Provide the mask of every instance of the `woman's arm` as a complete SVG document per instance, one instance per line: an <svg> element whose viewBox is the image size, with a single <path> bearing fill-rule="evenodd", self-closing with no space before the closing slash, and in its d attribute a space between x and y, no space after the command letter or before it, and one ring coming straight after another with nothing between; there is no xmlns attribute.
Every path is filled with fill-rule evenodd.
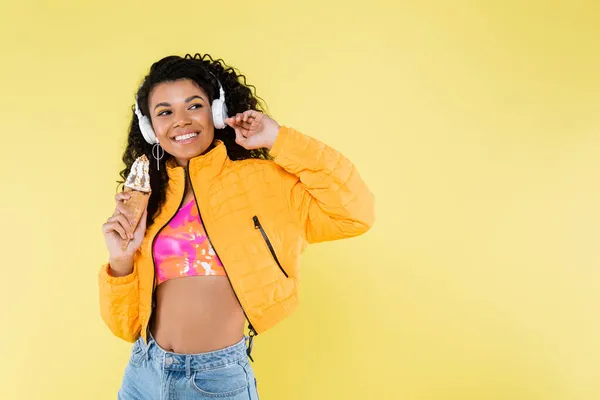
<svg viewBox="0 0 600 400"><path fill-rule="evenodd" d="M102 318L110 330L118 337L130 342L135 342L139 336L141 325L139 319L139 290L137 269L133 265L133 270L129 275L121 276L112 276L111 271L110 264L104 264L100 270L98 275L100 307L100 313Z"/></svg>
<svg viewBox="0 0 600 400"><path fill-rule="evenodd" d="M374 224L374 198L361 178L354 165L339 152L317 140L288 127L281 127L275 120L255 110L249 110L226 119L226 123L234 129L236 134L236 143L247 149L268 148L276 163L280 168L276 168L282 179L292 215L300 225L308 242L313 243L357 236L367 231Z"/></svg>
<svg viewBox="0 0 600 400"><path fill-rule="evenodd" d="M137 338L141 329L139 318L139 294L138 275L135 265L135 261L146 231L147 209L142 215L139 223L133 232L129 209L125 206L125 202L130 198L130 194L126 192L121 192L115 195L116 206L114 213L103 226L103 232L109 254L109 263L102 266L98 274L100 306L101 317L112 332L117 336L129 342L134 342ZM122 246L123 240L128 237L131 239L124 250Z"/></svg>
<svg viewBox="0 0 600 400"><path fill-rule="evenodd" d="M270 152L274 157L275 163L281 167L280 172L285 190L288 194L290 210L304 231L306 240L311 243L354 237L364 233L370 229L374 222L374 197L360 176L355 166L338 151L313 138L287 127L281 127Z"/></svg>

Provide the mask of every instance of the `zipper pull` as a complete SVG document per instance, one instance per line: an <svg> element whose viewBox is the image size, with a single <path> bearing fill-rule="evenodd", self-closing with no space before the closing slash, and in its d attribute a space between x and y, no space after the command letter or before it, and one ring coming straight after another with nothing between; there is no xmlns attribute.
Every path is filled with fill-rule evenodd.
<svg viewBox="0 0 600 400"><path fill-rule="evenodd" d="M255 362L254 361L251 355L252 350L253 346L253 336L250 336L249 339L249 343L246 352L249 359L253 362Z"/></svg>
<svg viewBox="0 0 600 400"><path fill-rule="evenodd" d="M249 334L251 336L257 336L258 334L254 328L251 323L248 324Z"/></svg>
<svg viewBox="0 0 600 400"><path fill-rule="evenodd" d="M252 357L251 354L253 347L253 340L254 338L257 334L253 326L249 323L248 327L249 329L249 341L248 346L246 351L248 357L253 363L254 361Z"/></svg>

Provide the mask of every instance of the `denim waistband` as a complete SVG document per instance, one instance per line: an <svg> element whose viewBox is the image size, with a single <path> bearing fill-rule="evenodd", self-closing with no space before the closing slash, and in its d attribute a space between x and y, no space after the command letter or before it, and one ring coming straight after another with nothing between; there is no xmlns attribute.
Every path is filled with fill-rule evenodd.
<svg viewBox="0 0 600 400"><path fill-rule="evenodd" d="M209 352L194 354L185 354L170 352L163 349L159 346L151 334L149 333L147 346L141 336L137 341L136 345L140 346L145 353L146 358L162 365L165 370L180 371L186 371L186 375L193 371L199 371L213 369L221 367L247 359L246 345L247 335L238 342L225 348Z"/></svg>

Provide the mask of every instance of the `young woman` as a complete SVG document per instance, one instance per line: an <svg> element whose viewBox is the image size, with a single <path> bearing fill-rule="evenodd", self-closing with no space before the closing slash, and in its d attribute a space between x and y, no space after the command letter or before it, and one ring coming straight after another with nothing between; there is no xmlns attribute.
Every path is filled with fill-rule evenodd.
<svg viewBox="0 0 600 400"><path fill-rule="evenodd" d="M253 337L271 328L294 311L298 303L299 257L307 244L357 236L367 231L374 222L373 198L353 164L334 149L292 128L283 126L264 113L256 97L245 82L245 78L219 60L197 55L169 56L153 64L136 95L136 107L131 119L121 178L126 178L135 160L145 154L150 160L150 200L140 223L134 231L125 204L130 195L124 191L117 195L115 212L102 227L110 260L99 272L100 309L102 318L115 335L134 344L119 393L118 399L258 399L256 382L250 363ZM121 240L131 239L125 251L121 247ZM249 323L248 337L244 330L245 320Z"/></svg>

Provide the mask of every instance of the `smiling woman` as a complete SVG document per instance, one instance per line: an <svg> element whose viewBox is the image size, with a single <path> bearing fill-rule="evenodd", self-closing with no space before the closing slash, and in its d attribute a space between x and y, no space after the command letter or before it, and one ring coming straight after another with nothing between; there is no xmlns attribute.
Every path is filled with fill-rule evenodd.
<svg viewBox="0 0 600 400"><path fill-rule="evenodd" d="M180 115L172 115L181 109L168 109L169 106L181 106L182 100L187 100L192 96L198 96L206 100L190 99L190 104L195 101L196 107L203 106L196 113L203 111L210 115L212 111L212 102L219 97L219 88L223 89L226 107L232 116L248 110L264 111L258 98L252 91L253 87L245 84L246 78L220 60L215 60L209 55L202 56L198 54L192 56L188 54L186 57L168 56L153 64L138 91L136 97L141 114L150 118L157 138L164 133L165 125L160 122L163 118L171 122ZM167 162L185 161L185 155L177 156L177 151L170 153L172 140L159 140L160 145L166 152L165 157L161 158L158 167L150 169L152 193L148 206L148 226L153 221L154 215L165 200L165 190L168 177L165 167ZM204 136L212 135L214 139L224 143L227 150L227 156L232 160L241 160L250 158L261 159L270 159L268 149L255 149L249 150L237 144L234 128L223 124L217 124L223 129L216 129L213 120L209 118L203 125L206 130ZM153 157L152 144L145 141L136 116L133 112L128 135L128 144L123 156L125 167L121 172L121 178L125 181L136 158L143 154ZM158 117L158 111L153 109L160 105L165 116ZM204 147L197 155L209 149ZM187 96L181 92L192 91ZM163 97L157 97L158 90ZM190 120L179 121L185 124ZM177 95L184 96L177 99ZM193 110L186 110L191 114Z"/></svg>
<svg viewBox="0 0 600 400"><path fill-rule="evenodd" d="M180 166L186 166L188 161L196 155L204 153L214 141L214 128L208 96L200 86L190 79L184 79L173 82L166 82L156 85L150 94L148 103L153 127L160 144L167 153L173 156Z"/></svg>
<svg viewBox="0 0 600 400"><path fill-rule="evenodd" d="M155 63L138 91L123 160L126 166L121 175L127 178L135 160L155 158L147 167L151 190L146 216L136 227L126 203L133 196L127 191L117 194L115 212L102 227L110 257L99 273L101 316L116 336L135 343L119 394L120 399L154 399L167 384L174 394L194 398L258 399L254 373L249 363L254 336L271 328L294 311L298 302L299 258L306 244L357 236L368 230L374 221L373 198L351 162L338 152L313 138L280 124L259 110L258 100L233 69L209 57L169 56ZM245 320L249 323L249 337L244 334ZM122 239L130 239L125 249L121 244Z"/></svg>

